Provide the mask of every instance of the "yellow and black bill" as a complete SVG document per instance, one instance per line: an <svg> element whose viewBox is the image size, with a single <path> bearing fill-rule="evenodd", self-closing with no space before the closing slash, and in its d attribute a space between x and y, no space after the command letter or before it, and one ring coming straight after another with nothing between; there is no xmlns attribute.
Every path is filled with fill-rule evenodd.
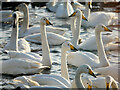
<svg viewBox="0 0 120 90"><path fill-rule="evenodd" d="M83 13L82 15L82 19L88 21L84 15Z"/></svg>
<svg viewBox="0 0 120 90"><path fill-rule="evenodd" d="M89 74L94 77L97 78L96 76L90 68L89 70Z"/></svg>
<svg viewBox="0 0 120 90"><path fill-rule="evenodd" d="M92 90L92 86L88 84L88 90Z"/></svg>
<svg viewBox="0 0 120 90"><path fill-rule="evenodd" d="M46 20L46 25L53 25L47 18Z"/></svg>
<svg viewBox="0 0 120 90"><path fill-rule="evenodd" d="M92 2L88 2L88 5L89 9L92 9Z"/></svg>
<svg viewBox="0 0 120 90"><path fill-rule="evenodd" d="M107 27L104 26L104 30L110 32L112 32L112 30Z"/></svg>
<svg viewBox="0 0 120 90"><path fill-rule="evenodd" d="M72 17L76 15L76 12L75 12L68 17Z"/></svg>
<svg viewBox="0 0 120 90"><path fill-rule="evenodd" d="M106 83L106 89L109 90L110 88L110 83Z"/></svg>
<svg viewBox="0 0 120 90"><path fill-rule="evenodd" d="M70 49L76 51L78 51L78 49L77 49L72 45L70 45Z"/></svg>

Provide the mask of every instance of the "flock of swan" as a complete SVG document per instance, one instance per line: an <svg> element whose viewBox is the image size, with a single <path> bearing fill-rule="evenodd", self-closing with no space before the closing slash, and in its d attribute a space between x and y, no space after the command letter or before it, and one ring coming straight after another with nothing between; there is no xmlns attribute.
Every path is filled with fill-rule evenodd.
<svg viewBox="0 0 120 90"><path fill-rule="evenodd" d="M24 2L16 7L17 12L7 11L2 11L4 17L2 22L8 21L12 21L12 28L11 37L9 41L3 49L3 53L5 53L9 56L9 60L3 60L5 61L0 60L0 64L2 64L2 71L0 71L1 74L16 75L23 75L15 78L7 84L14 86L16 88L20 87L21 88L27 88L30 90L34 90L35 87L40 89L45 88L65 89L66 88L70 89L79 88L83 88L83 89L87 88L91 89L92 88L107 88L105 89L113 88L120 89L120 83L118 78L119 76L118 72L120 71L119 64L114 64L110 63L106 55L105 50L113 50L118 49L117 43L114 47L108 47L110 43L114 42L119 40L119 37L115 36L115 34L106 26L113 24L118 19L115 13L109 12L111 13L103 12L91 12L92 4L92 0L86 0L85 6L75 1L71 3L67 0L63 2L57 2L54 0L54 2L50 2L46 4L46 8L50 11L56 13L56 18L70 18L71 22L70 25L72 33L72 38L67 38L63 35L69 30L61 28L54 27L47 17L41 17L40 22L40 26L35 26L29 27L29 11L28 7ZM52 65L52 60L49 46L53 46L55 45L61 45L61 75L51 74L39 74L42 70L47 69L51 69ZM90 37L85 41L81 43L78 42L81 40L80 34L82 25L85 28L92 27L95 32L95 35ZM31 48L29 42L33 43L37 43L41 44L42 48L42 56L36 53L31 52ZM78 67L73 81L71 82L70 80L67 63L68 64ZM23 22L20 28L19 26L19 19L22 15L19 13L23 11ZM88 51L79 51L82 50L97 50L98 55ZM36 75L23 76L25 74L34 74ZM101 75L100 76L96 76L95 72ZM111 35L106 35L108 31ZM74 52L70 51L74 49Z"/></svg>

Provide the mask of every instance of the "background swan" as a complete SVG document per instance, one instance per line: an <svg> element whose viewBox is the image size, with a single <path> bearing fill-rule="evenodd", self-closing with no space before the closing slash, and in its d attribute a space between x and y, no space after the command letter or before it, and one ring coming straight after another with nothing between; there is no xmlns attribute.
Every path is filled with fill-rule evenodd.
<svg viewBox="0 0 120 90"><path fill-rule="evenodd" d="M120 83L114 80L114 78L108 75L108 76L105 77L106 87L108 89L109 89L111 85L112 89L118 89L119 90L120 86Z"/></svg>
<svg viewBox="0 0 120 90"><path fill-rule="evenodd" d="M19 37L24 37L28 35L30 35L36 33L40 33L40 26L37 26L29 27L29 13L28 6L24 3L23 3L19 5L15 8L24 13L23 23L22 24L20 30ZM51 32L63 35L67 30L66 28L62 29L64 28L53 27L51 26L47 26L46 28L47 32Z"/></svg>
<svg viewBox="0 0 120 90"><path fill-rule="evenodd" d="M18 32L19 34L18 27L19 27L18 24L19 22L18 21L19 17L16 11L14 14L13 12L13 18L12 16L13 20L13 26L11 34L11 38L9 42L8 41L7 45L4 45L6 46L2 49L5 50L12 50L17 51L30 52L31 51L29 43L23 38L19 39L18 38Z"/></svg>
<svg viewBox="0 0 120 90"><path fill-rule="evenodd" d="M69 54L68 55L67 59L69 64L71 64L78 67L79 66L83 64L88 64L92 67L96 68L97 67L104 67L109 65L109 61L108 61L104 50L103 43L101 39L101 33L100 35L101 32L110 31L111 33L111 30L110 30L106 27L104 25L100 24L101 25L97 25L95 29L96 41L97 46L98 50L98 58L96 55L92 54L91 55L88 51L88 53L80 52L73 52Z"/></svg>
<svg viewBox="0 0 120 90"><path fill-rule="evenodd" d="M67 18L74 12L73 8L69 2L68 0L64 0L64 2L59 5L56 11L56 17L59 18Z"/></svg>
<svg viewBox="0 0 120 90"><path fill-rule="evenodd" d="M10 60L0 61L1 66L2 64L2 69L4 70L0 71L1 74L9 74L13 75L24 74L29 74L40 73L41 71L42 70L46 68L50 68L48 66L44 66L40 63L39 62L28 59L8 59Z"/></svg>
<svg viewBox="0 0 120 90"><path fill-rule="evenodd" d="M45 25L48 24L52 24L44 17L42 17L40 21L41 30L40 28L42 35L41 39L42 37L42 56L41 56L38 54L30 52L24 53L26 52L21 52L9 51L6 53L8 53L10 58L22 58L31 59L38 62L43 64L43 65L51 67L52 65L52 61L50 55L49 47L47 39Z"/></svg>
<svg viewBox="0 0 120 90"><path fill-rule="evenodd" d="M87 22L83 20L82 25L82 26L86 28L89 27L95 27L97 25L102 23L103 24L107 26L111 24L113 24L114 18L117 17L117 14L116 14L112 12L102 12L104 11L94 12L90 13L91 10L90 10L92 7L91 8L92 4L92 0L86 0L86 4L85 5L86 9L85 9L84 13L88 20L88 22Z"/></svg>
<svg viewBox="0 0 120 90"><path fill-rule="evenodd" d="M56 11L60 3L58 0L57 1L56 3L56 0L50 0L46 5L46 7L49 11L57 13L56 12Z"/></svg>

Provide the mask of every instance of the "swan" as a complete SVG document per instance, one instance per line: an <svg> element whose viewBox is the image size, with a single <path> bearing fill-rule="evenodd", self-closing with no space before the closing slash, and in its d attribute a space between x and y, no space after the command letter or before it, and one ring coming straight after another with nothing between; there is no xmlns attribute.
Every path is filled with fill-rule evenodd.
<svg viewBox="0 0 120 90"><path fill-rule="evenodd" d="M19 39L18 38L18 22L19 24L18 19L19 17L17 12L13 13L13 18L12 16L13 20L13 26L12 30L11 37L10 41L7 43L3 49L3 51L8 50L21 51L26 52L30 52L31 51L29 43L23 38Z"/></svg>
<svg viewBox="0 0 120 90"><path fill-rule="evenodd" d="M50 11L56 13L56 11L60 3L61 2L57 2L56 4L56 0L52 1L54 0L50 0L46 5L46 8Z"/></svg>
<svg viewBox="0 0 120 90"><path fill-rule="evenodd" d="M86 0L85 8L86 6L84 13L88 20L88 22L87 22L83 20L82 25L82 26L86 28L91 27L95 27L97 25L102 23L103 24L106 26L108 26L112 24L115 18L116 20L117 16L115 13L111 12L105 12L101 11L95 12L90 13L91 10L90 10L92 7L92 0Z"/></svg>
<svg viewBox="0 0 120 90"><path fill-rule="evenodd" d="M39 61L39 62L34 60L37 60L35 59L31 60L33 59L24 58L24 56L21 56L21 58L16 58L4 61L2 62L1 60L0 64L1 64L4 66L1 68L5 69L0 73L9 74L14 74L12 75L19 74L27 74L38 73L41 69L42 68L49 68L47 67L51 68L52 64L51 58L50 56L49 47L48 45L46 33L45 29L45 25L48 24L52 24L44 17L42 17L40 21L42 40L42 51L43 49L42 56L42 62L40 58ZM33 53L29 53L32 55L33 55ZM13 26L15 26L14 24Z"/></svg>
<svg viewBox="0 0 120 90"><path fill-rule="evenodd" d="M62 49L61 56L61 76L52 74L51 75L45 74L42 75L38 74L30 76L27 76L27 78L32 79L32 80L37 82L41 85L56 85L63 88L64 86L64 88L67 87L68 88L69 87L70 89L71 85L69 78L67 67L66 59L66 55L67 53L65 52L71 49L72 50L76 50L76 48L69 42L67 41L62 44L62 48L61 51ZM87 73L94 76L95 78L95 76L89 65L83 65L81 66L80 66L78 71L82 71L80 72L82 73ZM23 77L18 77L14 80L21 80L19 79ZM81 79L76 79L79 80ZM85 69L85 72L84 71Z"/></svg>
<svg viewBox="0 0 120 90"><path fill-rule="evenodd" d="M68 62L68 64L71 64L78 67L83 64L88 64L92 67L96 68L101 67L109 66L109 61L107 59L104 49L101 37L101 32L105 32L106 31L110 32L112 31L105 26L106 25L100 24L98 25L97 25L95 29L96 41L97 46L98 50L98 56L94 55L93 53L87 52L83 53L85 52L73 52L69 53L67 58ZM79 61L78 59L79 57Z"/></svg>
<svg viewBox="0 0 120 90"><path fill-rule="evenodd" d="M2 74L19 75L20 74L29 74L40 73L41 71L42 70L50 67L46 66L44 66L40 63L39 62L28 59L8 59L10 60L0 61L0 65L2 65L2 70L0 72Z"/></svg>
<svg viewBox="0 0 120 90"><path fill-rule="evenodd" d="M73 8L69 2L68 0L64 0L64 2L59 5L56 11L56 17L59 18L69 18L70 15L74 12Z"/></svg>
<svg viewBox="0 0 120 90"><path fill-rule="evenodd" d="M120 83L114 80L114 78L108 75L105 77L106 87L108 90L110 88L110 84L113 89L118 89L119 90L120 86Z"/></svg>
<svg viewBox="0 0 120 90"><path fill-rule="evenodd" d="M23 23L20 29L19 33L19 37L23 37L36 33L40 33L39 29L40 31L40 26L37 26L29 27L29 13L28 6L24 3L21 4L16 7L16 10L18 10L24 13L23 22ZM56 33L62 35L67 31L67 30L68 29L64 28L65 29L56 27L48 26L47 25L46 30L47 32L51 32Z"/></svg>
<svg viewBox="0 0 120 90"><path fill-rule="evenodd" d="M49 47L47 39L45 25L48 25L46 24L50 25L51 24L48 20L47 18L43 17L42 17L40 21L40 25L41 29L40 28L41 33L42 45L42 56L41 56L38 54L30 52L22 52L10 51L6 52L8 53L10 58L22 58L31 59L38 62L43 64L43 65L51 67L52 66L52 62L50 54Z"/></svg>

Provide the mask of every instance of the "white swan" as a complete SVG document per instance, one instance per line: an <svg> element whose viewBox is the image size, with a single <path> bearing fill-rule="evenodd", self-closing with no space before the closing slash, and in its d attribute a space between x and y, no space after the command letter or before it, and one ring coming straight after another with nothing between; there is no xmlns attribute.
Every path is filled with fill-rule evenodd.
<svg viewBox="0 0 120 90"><path fill-rule="evenodd" d="M50 0L46 5L46 8L50 11L56 13L56 11L60 3L61 2L56 2L56 0L52 1L54 0Z"/></svg>
<svg viewBox="0 0 120 90"><path fill-rule="evenodd" d="M59 18L69 18L69 17L73 12L74 11L72 6L71 5L68 0L64 0L64 2L59 5L56 11L56 17Z"/></svg>
<svg viewBox="0 0 120 90"><path fill-rule="evenodd" d="M68 55L68 63L78 67L79 66L83 64L89 64L90 66L95 68L100 67L104 67L109 65L109 61L108 61L104 50L103 45L101 38L101 32L110 31L111 33L111 30L110 30L105 26L102 24L98 25L97 25L95 29L96 41L97 46L98 50L98 56L95 55L89 52L84 52L86 53L82 52L73 52L69 54Z"/></svg>
<svg viewBox="0 0 120 90"><path fill-rule="evenodd" d="M20 29L19 33L19 37L26 37L24 36L30 35L36 33L40 33L40 26L34 26L29 28L29 13L28 6L24 3L21 4L16 7L16 9L24 13L23 23ZM64 28L53 27L51 26L47 26L46 28L47 32L51 32L63 35L67 30L66 28L62 29Z"/></svg>
<svg viewBox="0 0 120 90"><path fill-rule="evenodd" d="M71 50L69 49L76 50L71 43L70 43L66 41L66 43L65 41L62 46L62 50L61 54L62 52L61 59L61 76L51 74L51 75L46 74L40 75L39 74L37 75L27 76L27 78L34 80L32 81L36 81L41 85L49 85L52 86L50 85L57 86L64 88L68 87L66 88L70 87L69 88L71 87L71 83L70 82L67 68L66 57L67 52L65 51ZM93 72L92 72L90 67L87 65L83 65L79 67L78 71L82 71L80 72L82 73L88 73L94 76ZM19 77L14 80L21 80L22 77ZM79 77L75 77L77 78ZM76 79L78 80L80 79ZM84 71L85 69L85 72Z"/></svg>
<svg viewBox="0 0 120 90"><path fill-rule="evenodd" d="M108 75L108 76L105 77L106 87L108 90L110 87L110 86L114 89L118 89L119 90L120 88L120 83L114 80L114 78Z"/></svg>
<svg viewBox="0 0 120 90"><path fill-rule="evenodd" d="M46 32L45 27L46 24L51 24L44 16L43 19L42 17L40 21L42 40L42 51L43 49L42 56L42 61L40 60L41 58L39 58L39 61L35 61L36 59L31 60L33 59L24 58L24 54L23 57L21 54L21 58L12 59L8 60L2 62L2 60L0 63L2 63L4 71L3 69L1 73L8 74L25 74L38 73L41 68L51 67L52 65L52 63L50 55L49 48L47 40ZM30 53L29 58L31 57L34 58L33 56L35 55L32 53ZM37 55L36 57L38 57ZM31 73L30 71L31 69ZM45 66L42 66L43 65Z"/></svg>
<svg viewBox="0 0 120 90"><path fill-rule="evenodd" d="M23 52L10 51L6 52L8 53L10 58L22 58L31 59L38 62L44 64L42 65L50 66L51 68L52 64L52 63L50 55L49 47L47 39L45 25L49 24L47 25L52 24L44 17L42 17L40 21L40 25L41 29L40 28L41 33L42 45L42 56L41 56L38 54L30 52L25 52L27 53Z"/></svg>
<svg viewBox="0 0 120 90"><path fill-rule="evenodd" d="M17 12L15 13L13 13L13 18L12 16L13 20L13 26L11 36L10 42L6 43L8 44L4 46L6 47L3 48L3 50L12 50L17 51L30 52L31 51L29 43L28 43L24 38L18 39L18 31L19 33L18 28L18 22L19 24L18 19L19 17Z"/></svg>
<svg viewBox="0 0 120 90"><path fill-rule="evenodd" d="M86 3L85 7L87 8L85 9L84 13L88 20L88 22L87 22L83 20L82 25L82 26L86 28L89 27L95 27L97 25L102 23L103 24L107 26L112 24L114 20L114 17L116 19L117 18L117 14L116 14L112 12L102 12L104 11L94 12L90 13L91 9L90 11L92 4L92 0L87 0Z"/></svg>
<svg viewBox="0 0 120 90"><path fill-rule="evenodd" d="M40 63L39 62L28 59L8 59L10 60L0 61L0 65L2 65L2 69L4 69L0 71L1 74L9 74L13 75L24 74L29 74L40 73L41 71L42 70L46 68L50 68L48 66L44 66Z"/></svg>

